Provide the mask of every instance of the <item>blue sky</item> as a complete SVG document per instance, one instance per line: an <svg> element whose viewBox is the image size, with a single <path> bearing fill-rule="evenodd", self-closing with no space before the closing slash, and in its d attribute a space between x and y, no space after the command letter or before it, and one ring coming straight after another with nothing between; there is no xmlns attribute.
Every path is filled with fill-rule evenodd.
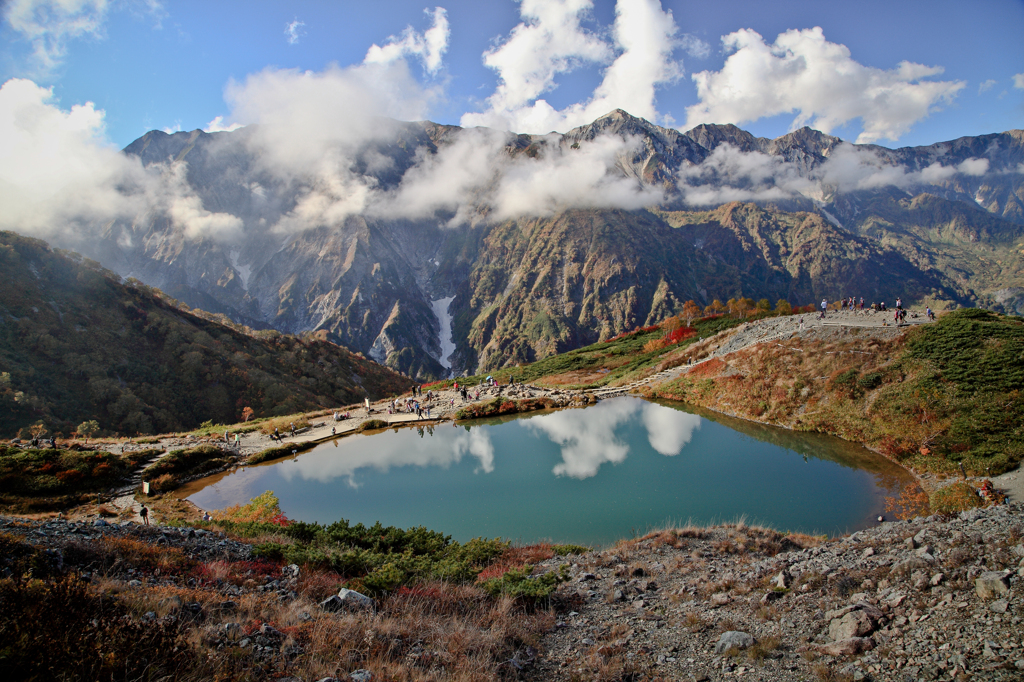
<svg viewBox="0 0 1024 682"><path fill-rule="evenodd" d="M409 89L422 88L417 107L401 109L440 122L512 127L521 132L543 132L590 120L606 103L684 130L696 121L734 122L758 135L775 137L804 122L847 139L893 146L912 145L1024 127L1024 74L1024 4L1018 0L826 3L822 2L652 2L631 28L616 26L616 2L576 0L542 3L536 13L531 2L391 2L308 1L304 2L129 0L7 0L0 30L0 83L17 77L54 90L50 104L66 110L89 101L105 113L103 136L120 148L151 129L205 129L219 115L222 124L245 123L237 102L225 98L226 90L256 74L292 69L320 73L334 65L343 69L363 64L372 45L388 47L408 66ZM618 86L607 77L631 37L638 46L634 61L621 60ZM444 38L435 7L445 8L446 40L428 46L425 33L433 26L437 40ZM661 53L640 55L641 49L663 39ZM511 33L518 30L523 51L515 50ZM693 76L703 72L706 88L700 91ZM807 69L805 77L792 78L793 68ZM902 61L922 66L898 72ZM578 51L565 45L578 39Z"/></svg>

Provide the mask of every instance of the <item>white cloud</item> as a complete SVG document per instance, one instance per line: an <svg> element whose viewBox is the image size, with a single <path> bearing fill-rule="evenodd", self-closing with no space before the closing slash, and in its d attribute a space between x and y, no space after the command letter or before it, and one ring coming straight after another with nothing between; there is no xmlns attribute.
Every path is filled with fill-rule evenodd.
<svg viewBox="0 0 1024 682"><path fill-rule="evenodd" d="M684 202L697 206L714 205L732 201L769 201L802 196L818 201L827 200L834 191L848 192L892 186L907 189L929 185L941 185L957 175L980 176L988 172L989 160L985 158L970 158L955 166L935 162L920 171L908 171L904 167L893 165L883 157L869 150L845 143L838 146L822 165L809 170L780 158L757 152L744 152L728 144L721 145L701 164L679 169L678 186Z"/></svg>
<svg viewBox="0 0 1024 682"><path fill-rule="evenodd" d="M170 217L173 224L191 237L234 238L242 225L233 216L208 212L184 181L184 165L156 165L144 170L137 158L125 156L104 139L104 113L90 102L64 110L54 103L52 91L25 79L11 79L0 87L0 156L5 160L0 166L0 228L55 241L59 246L74 247L95 238L112 220L131 220L161 211Z"/></svg>
<svg viewBox="0 0 1024 682"><path fill-rule="evenodd" d="M988 79L979 84L978 93L979 94L986 92L994 87L997 83L997 81L992 79Z"/></svg>
<svg viewBox="0 0 1024 682"><path fill-rule="evenodd" d="M720 72L703 71L692 76L697 86L699 103L687 108L687 128L703 123L743 123L780 114L797 112L792 127L809 125L825 133L854 119L860 119L863 131L856 141L867 144L884 138L896 140L916 123L943 104L949 103L966 84L961 81L938 81L924 80L943 73L942 67L930 67L905 61L890 71L865 66L852 59L846 46L826 41L821 28L804 30L791 30L779 35L774 44L769 45L753 30L743 29L723 37L723 45L731 53Z"/></svg>
<svg viewBox="0 0 1024 682"><path fill-rule="evenodd" d="M424 118L438 91L421 87L411 76L406 61L399 60L388 64L373 64L344 68L333 66L321 72L270 69L251 75L242 83L229 83L225 96L231 107L231 119L244 125L259 124L247 142L267 172L285 183L292 183L302 188L298 204L273 228L279 232L291 232L322 226L334 226L367 209L376 190L374 178L357 172L356 167L371 143L392 138L397 128L394 120L418 120Z"/></svg>
<svg viewBox="0 0 1024 682"><path fill-rule="evenodd" d="M973 158L963 161L956 169L963 174L973 176L981 176L987 173L989 168L989 160L986 158Z"/></svg>
<svg viewBox="0 0 1024 682"><path fill-rule="evenodd" d="M435 155L422 155L415 166L407 171L396 191L374 197L370 212L385 217L424 218L443 211L452 214L451 225L479 220L485 209L489 220L501 220L526 216L548 216L569 208L638 208L659 204L665 199L662 189L643 185L621 173L619 159L632 156L638 150L639 140L603 135L574 149L560 145L557 137L540 140L536 156L521 154L512 159L506 152L507 135L490 129L472 128L461 132L452 144L441 147Z"/></svg>
<svg viewBox="0 0 1024 682"><path fill-rule="evenodd" d="M549 132L552 128L537 130L536 125L545 125L540 122L526 124L527 108L544 93L554 89L556 76L588 63L602 63L611 58L611 50L604 40L583 28L581 24L592 9L592 0L523 0L520 11L523 21L512 30L508 39L484 55L484 64L498 73L499 83L494 93L487 99L488 111L482 114L465 114L462 119L462 126L482 125L519 132Z"/></svg>
<svg viewBox="0 0 1024 682"><path fill-rule="evenodd" d="M203 128L204 132L210 133L219 132L230 132L238 129L244 127L241 123L233 123L225 125L223 116L216 116Z"/></svg>
<svg viewBox="0 0 1024 682"><path fill-rule="evenodd" d="M8 0L3 11L3 17L13 29L25 37L33 45L33 55L38 64L46 72L58 66L66 56L68 42L73 39L85 37L103 37L103 27L110 10L118 4L127 4L138 7L159 18L163 9L157 0L137 0L124 3L115 3L110 0Z"/></svg>
<svg viewBox="0 0 1024 682"><path fill-rule="evenodd" d="M682 66L672 59L672 53L680 44L673 38L678 30L671 12L663 10L658 0L619 1L616 5L616 19L613 28L614 44L582 28L581 23L592 8L591 0L563 0L557 3L528 0L522 3L523 22L516 27L507 41L485 55L485 63L499 73L499 87L487 100L488 108L485 112L464 114L461 121L463 126L486 126L523 133L542 134L555 130L563 132L573 127L586 124L616 108L622 108L637 116L657 121L656 89L675 80L682 74ZM539 96L556 88L556 76L589 63L606 63L611 60L603 79L588 101L558 111ZM699 41L684 41L683 45L700 52Z"/></svg>
<svg viewBox="0 0 1024 682"><path fill-rule="evenodd" d="M495 220L523 216L548 216L569 208L616 208L635 209L660 203L664 200L663 189L641 185L637 180L623 175L616 162L619 157L631 155L637 148L639 140L622 138L615 136L601 136L575 149L566 149L551 145L536 159L525 156L518 157L501 169L501 175L489 204L493 208Z"/></svg>
<svg viewBox="0 0 1024 682"><path fill-rule="evenodd" d="M294 45L300 42L301 37L305 35L304 26L305 28L305 23L296 18L285 25L284 35L286 36L286 40L289 45Z"/></svg>
<svg viewBox="0 0 1024 682"><path fill-rule="evenodd" d="M1012 78L1014 84L1013 87L1017 89L1021 89L1024 90L1024 72L1015 74Z"/></svg>
<svg viewBox="0 0 1024 682"><path fill-rule="evenodd" d="M711 47L708 43L691 34L684 34L679 41L680 47L690 56L699 59L705 59L710 56Z"/></svg>
<svg viewBox="0 0 1024 682"><path fill-rule="evenodd" d="M364 59L364 64L388 64L408 56L417 56L428 73L435 74L442 65L443 54L447 51L450 32L446 9L436 6L433 11L425 10L432 20L432 26L421 35L408 25L400 37L390 36L383 47L373 44L369 49Z"/></svg>

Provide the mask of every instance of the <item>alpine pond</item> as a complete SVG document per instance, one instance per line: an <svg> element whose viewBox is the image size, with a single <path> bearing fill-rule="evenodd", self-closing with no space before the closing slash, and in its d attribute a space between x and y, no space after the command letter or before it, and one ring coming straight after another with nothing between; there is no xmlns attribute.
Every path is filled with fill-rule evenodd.
<svg viewBox="0 0 1024 682"><path fill-rule="evenodd" d="M906 471L864 448L830 437L795 432L693 411L686 405L621 396L584 409L573 409L462 423L395 429L371 435L355 435L328 442L294 458L238 470L192 483L184 492L201 509L220 509L273 489L288 518L329 523L342 518L369 525L377 522L400 527L423 526L446 533L461 541L481 536L528 542L544 540L602 545L669 524L726 522L740 519L785 530L835 535L870 526L884 507L884 496L893 494L910 479Z"/></svg>

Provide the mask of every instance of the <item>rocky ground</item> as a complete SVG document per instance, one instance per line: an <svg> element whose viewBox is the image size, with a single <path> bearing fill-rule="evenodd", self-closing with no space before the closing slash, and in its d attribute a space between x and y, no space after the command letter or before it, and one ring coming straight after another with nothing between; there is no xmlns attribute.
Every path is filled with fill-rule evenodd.
<svg viewBox="0 0 1024 682"><path fill-rule="evenodd" d="M512 664L519 678L623 680L1015 680L1024 679L1024 601L1024 507L1008 505L968 511L951 518L928 517L887 523L832 541L737 525L666 530L583 555L558 556L539 563L534 573L549 572L569 563L571 579L552 596L556 623L535 649L526 649ZM168 604L166 598L138 615L141 621L191 609L218 651L235 648L261 660L302 655L295 645L271 626L261 626L248 635L240 629L238 612L254 599L273 598L299 621L326 617L329 609L298 594L298 568L287 567L242 583L210 579L190 588L211 593L193 603ZM92 543L128 540L162 546L201 562L246 561L252 557L249 544L201 529L104 522L33 521L0 517L0 531L47 549L54 564L70 561ZM128 558L111 564L73 566L105 590L168 590L182 579L152 570L136 570ZM359 669L360 679L385 679L372 670Z"/></svg>
<svg viewBox="0 0 1024 682"><path fill-rule="evenodd" d="M968 511L948 520L932 517L885 524L816 546L798 550L771 531L733 526L665 531L600 552L572 558L572 581L559 588L561 596L574 605L548 637L532 679L617 679L629 673L644 679L743 680L1017 680L1024 679L1024 605L1020 594L1024 584L1024 509L1018 504ZM554 570L558 557L540 569Z"/></svg>

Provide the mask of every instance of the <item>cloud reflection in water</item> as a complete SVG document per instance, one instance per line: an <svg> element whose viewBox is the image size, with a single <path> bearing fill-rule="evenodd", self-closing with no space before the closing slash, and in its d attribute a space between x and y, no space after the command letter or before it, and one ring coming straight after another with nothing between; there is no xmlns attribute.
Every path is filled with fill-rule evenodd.
<svg viewBox="0 0 1024 682"><path fill-rule="evenodd" d="M526 422L527 427L546 436L561 447L562 460L552 471L557 476L569 476L580 480L595 476L603 463L617 463L624 461L629 452L629 445L617 438L615 432L619 427L640 415L647 430L650 444L658 452L667 456L676 456L691 439L694 431L700 427L700 417L655 404L631 400L608 400L583 410L567 410L534 418Z"/></svg>
<svg viewBox="0 0 1024 682"><path fill-rule="evenodd" d="M382 473L388 472L391 468L412 465L423 467L432 466L447 468L461 461L466 454L476 458L479 462L476 472L491 473L494 469L494 449L488 430L476 428L468 432L461 430L454 438L430 436L410 441L410 439L377 438L369 436L346 439L344 452L317 452L299 458L280 470L283 477L290 481L298 477L304 480L313 480L325 483L344 476L352 488L359 487L354 475L358 470L371 467Z"/></svg>

